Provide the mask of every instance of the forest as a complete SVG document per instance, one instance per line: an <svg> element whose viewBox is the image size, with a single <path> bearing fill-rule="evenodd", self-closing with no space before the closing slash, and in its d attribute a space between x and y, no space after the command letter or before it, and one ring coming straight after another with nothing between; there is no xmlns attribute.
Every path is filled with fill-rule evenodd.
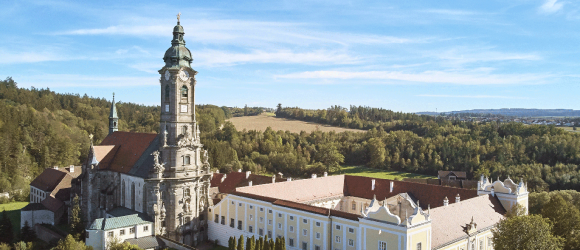
<svg viewBox="0 0 580 250"><path fill-rule="evenodd" d="M384 109L351 106L348 110L337 105L325 110L309 110L277 107L276 116L336 125L361 124L356 127L369 130L365 133L345 132L340 133L319 131L294 133L269 129L262 131L238 131L227 119L233 116L231 108L211 105L197 105L196 110L198 122L202 131L202 142L209 151L211 166L223 172L240 169L268 174L280 172L287 176L298 178L324 172L340 173L340 165L363 165L378 169L385 169L432 175L436 175L438 170L466 170L472 178L484 174L494 179L507 177L522 178L527 182L530 190L538 191L568 189L580 190L580 135L549 126L514 123L477 123L448 120L436 117L396 112ZM90 143L88 134L93 134L96 145L107 135L110 101L85 95L57 93L48 89L20 88L11 77L0 82L0 191L27 190L27 184L47 167L77 165L84 163ZM148 132L154 133L158 132L159 107L117 102L120 131Z"/></svg>

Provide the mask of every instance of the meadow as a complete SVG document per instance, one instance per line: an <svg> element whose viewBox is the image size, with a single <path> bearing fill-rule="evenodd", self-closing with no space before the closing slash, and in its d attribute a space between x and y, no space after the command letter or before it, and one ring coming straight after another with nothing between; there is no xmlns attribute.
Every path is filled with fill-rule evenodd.
<svg viewBox="0 0 580 250"><path fill-rule="evenodd" d="M370 168L362 166L341 166L341 170L332 174L342 174L358 176L363 176L368 177L385 179L402 180L406 178L431 179L435 179L438 177L434 176L425 175L410 173L397 171L387 170L382 170Z"/></svg>
<svg viewBox="0 0 580 250"><path fill-rule="evenodd" d="M20 231L20 222L21 224L20 210L24 207L30 203L28 202L11 202L13 203L0 204L0 211L6 211L7 214L12 223L13 229L13 231L15 235L19 235Z"/></svg>
<svg viewBox="0 0 580 250"><path fill-rule="evenodd" d="M251 130L264 131L268 127L270 127L276 131L280 130L285 131L289 131L295 133L299 133L302 131L309 133L318 130L324 132L336 131L337 133L346 131L357 132L365 132L365 130L353 129L338 127L315 123L283 118L277 118L271 113L265 113L255 116L250 116L234 117L227 120L234 124L237 130L241 131L244 130Z"/></svg>

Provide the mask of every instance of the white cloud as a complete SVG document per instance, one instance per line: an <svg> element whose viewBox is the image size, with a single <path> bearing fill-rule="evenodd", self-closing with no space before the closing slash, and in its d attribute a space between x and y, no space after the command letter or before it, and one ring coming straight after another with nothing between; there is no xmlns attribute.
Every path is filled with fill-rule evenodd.
<svg viewBox="0 0 580 250"><path fill-rule="evenodd" d="M543 5L542 4L539 8L539 11L545 13L553 13L558 11L563 7L563 3L559 2L557 1L559 0L546 0Z"/></svg>
<svg viewBox="0 0 580 250"><path fill-rule="evenodd" d="M192 52L200 64L211 66L218 65L229 65L249 63L259 63L302 64L308 65L321 64L352 64L360 62L360 58L355 57L345 54L329 51L320 50L305 52L296 52L288 50L280 50L271 52L267 51L256 50L249 53L238 53L225 51L211 50L206 50L204 51Z"/></svg>
<svg viewBox="0 0 580 250"><path fill-rule="evenodd" d="M337 71L309 71L275 76L275 78L286 79L304 79L345 80L371 80L383 83L395 83L399 81L419 83L440 83L466 85L490 85L513 84L536 84L541 83L549 76L534 74L491 74L475 71L452 72L442 71L426 71L418 73L408 73L393 71L369 71L359 72Z"/></svg>
<svg viewBox="0 0 580 250"><path fill-rule="evenodd" d="M432 97L451 98L466 98L485 99L528 99L530 98L524 97L510 96L506 96L486 95L438 95L426 94L422 94L420 95L415 95L418 97Z"/></svg>
<svg viewBox="0 0 580 250"><path fill-rule="evenodd" d="M0 64L10 64L29 63L33 63L51 61L62 61L71 60L72 58L50 51L27 51L12 53L14 52L8 52L0 49L0 57L3 60L0 60Z"/></svg>
<svg viewBox="0 0 580 250"><path fill-rule="evenodd" d="M253 47L271 46L273 43L290 44L306 46L314 44L336 44L340 45L357 44L369 45L374 44L420 43L429 41L429 38L407 38L369 34L360 34L317 31L309 28L308 24L297 23L252 21L233 19L213 20L203 19L189 21L184 19L181 23L185 30L185 40L211 44L222 44L243 45ZM160 25L158 20L139 20L139 24L124 24L111 26L104 28L80 29L51 33L55 35L102 35L157 36L170 37L174 24Z"/></svg>
<svg viewBox="0 0 580 250"><path fill-rule="evenodd" d="M443 64L445 64L456 67L464 64L473 63L507 61L533 61L542 60L541 56L535 53L518 53L498 51L493 50L491 47L482 47L476 46L470 47L458 46L452 49L446 50L433 51L425 53L425 56L435 58L441 60Z"/></svg>
<svg viewBox="0 0 580 250"><path fill-rule="evenodd" d="M428 10L423 10L419 12L438 14L447 15L465 16L472 15L476 14L476 12L462 10L446 9L426 9Z"/></svg>

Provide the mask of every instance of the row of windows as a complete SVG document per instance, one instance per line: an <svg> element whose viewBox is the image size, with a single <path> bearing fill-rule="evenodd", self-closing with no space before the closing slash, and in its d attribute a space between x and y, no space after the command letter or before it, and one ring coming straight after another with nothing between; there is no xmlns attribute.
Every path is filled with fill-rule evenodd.
<svg viewBox="0 0 580 250"><path fill-rule="evenodd" d="M237 229L239 230L243 230L243 222L240 220L238 220ZM235 223L235 219L231 218L230 221L230 228L234 228ZM315 235L316 239L321 239L321 233L317 231ZM354 246L354 243L355 244L353 239L349 239L348 242L349 246ZM216 213L214 220L215 224L216 222L217 224L220 217ZM225 226L225 216L221 216L221 224ZM335 241L338 243L342 242L341 241L341 236L336 236ZM253 226L248 226L248 230L250 233L254 233ZM259 230L259 235L263 237L264 231L261 227ZM303 232L302 230L304 236L308 236L308 229L303 229ZM268 229L268 237L271 238L272 236L272 231ZM289 226L289 230L290 232L294 232L294 226ZM349 228L349 233L354 233L354 228ZM278 223L278 228L282 230L282 223ZM336 227L339 231L341 229L341 225L336 225ZM269 224L271 225L272 221L273 220L269 220ZM263 217L259 217L262 219L263 221ZM289 246L293 246L292 244ZM292 241L293 243L293 238Z"/></svg>
<svg viewBox="0 0 580 250"><path fill-rule="evenodd" d="M355 232L354 228L349 227L348 230L349 233L353 233ZM214 220L216 224L217 222L218 224L219 216L217 213ZM304 218L303 217L302 223L306 224L308 223L308 219ZM342 229L341 225L335 225L336 230L340 230ZM315 224L317 227L321 227L321 222L316 221ZM253 215L249 214L249 220L253 222ZM278 217L282 218L284 214L282 213L277 213ZM264 217L260 217L259 222L262 223L264 222ZM268 225L272 225L272 219L268 219ZM294 220L294 216L290 215L289 218L292 222ZM225 218L226 217L222 216L222 224L225 224ZM273 210L269 209L268 210L268 214L273 214ZM234 219L230 219L232 220L230 224L232 225L229 225L233 228ZM278 222L278 228L280 229L282 228L282 224ZM237 205L241 207L244 204L240 202ZM261 207L260 206L260 211L263 212L265 208ZM231 204L235 206L235 202L231 200ZM253 208L252 204L248 207L253 210ZM290 226L291 230L294 227Z"/></svg>
<svg viewBox="0 0 580 250"><path fill-rule="evenodd" d="M180 89L181 97L183 98L187 98L188 96L188 89L185 85ZM170 86L168 85L166 85L165 90L165 99L166 101L170 101Z"/></svg>
<svg viewBox="0 0 580 250"><path fill-rule="evenodd" d="M124 236L126 232L125 229L123 229L119 230L119 236ZM147 232L149 231L149 227L150 226L146 225L142 227L143 232ZM108 238L109 237L113 237L114 235L114 231L111 231L107 233ZM134 234L135 232L135 228L129 228L129 234ZM88 239L88 235L87 233L87 237Z"/></svg>

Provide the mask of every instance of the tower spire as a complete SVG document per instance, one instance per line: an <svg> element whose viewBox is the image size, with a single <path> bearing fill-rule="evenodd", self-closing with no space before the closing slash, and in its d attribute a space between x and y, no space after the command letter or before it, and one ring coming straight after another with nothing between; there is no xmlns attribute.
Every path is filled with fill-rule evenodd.
<svg viewBox="0 0 580 250"><path fill-rule="evenodd" d="M110 109L109 124L109 134L111 134L114 132L118 131L118 119L116 107L115 102L114 96L115 98L115 93L113 93L113 97L112 104Z"/></svg>

